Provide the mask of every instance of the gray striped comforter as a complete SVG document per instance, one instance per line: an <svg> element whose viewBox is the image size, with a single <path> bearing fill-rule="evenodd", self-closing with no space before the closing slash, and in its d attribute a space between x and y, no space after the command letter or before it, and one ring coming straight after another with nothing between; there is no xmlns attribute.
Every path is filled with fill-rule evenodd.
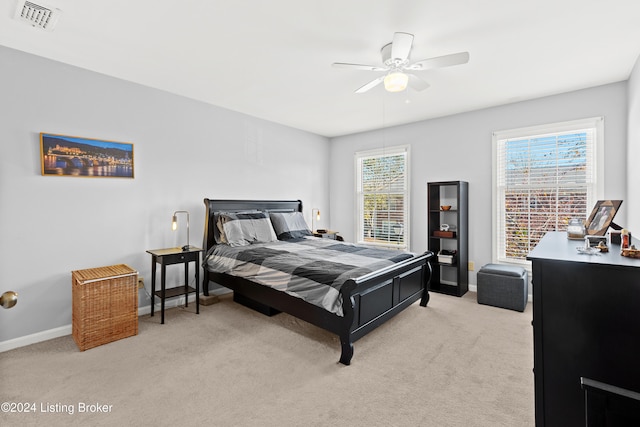
<svg viewBox="0 0 640 427"><path fill-rule="evenodd" d="M313 237L254 244L247 246L233 247L226 245L215 245L205 259L205 264L209 271L239 276L290 294L338 315L342 317L342 303L339 291L342 284L349 279L356 278L412 257L414 254L388 249L380 249Z"/></svg>

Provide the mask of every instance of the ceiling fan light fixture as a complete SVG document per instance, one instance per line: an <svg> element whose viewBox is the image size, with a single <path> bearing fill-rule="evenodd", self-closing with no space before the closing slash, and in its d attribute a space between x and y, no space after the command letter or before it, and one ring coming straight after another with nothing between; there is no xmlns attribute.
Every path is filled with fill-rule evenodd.
<svg viewBox="0 0 640 427"><path fill-rule="evenodd" d="M385 76L384 80L384 84L385 88L388 92L400 92L405 90L407 86L408 82L408 75L404 73L400 72L392 72Z"/></svg>
<svg viewBox="0 0 640 427"><path fill-rule="evenodd" d="M414 37L412 33L396 32L391 43L384 45L381 50L382 66L337 62L332 65L336 67L387 73L379 76L354 91L358 94L365 93L383 82L387 92L403 92L409 84L413 90L420 91L428 88L429 84L413 72L464 64L469 61L469 52L462 52L429 58L415 62L411 61L410 56Z"/></svg>

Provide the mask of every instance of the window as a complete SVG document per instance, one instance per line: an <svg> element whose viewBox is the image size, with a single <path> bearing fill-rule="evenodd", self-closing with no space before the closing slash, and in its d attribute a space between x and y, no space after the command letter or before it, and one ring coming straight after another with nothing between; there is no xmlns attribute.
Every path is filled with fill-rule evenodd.
<svg viewBox="0 0 640 427"><path fill-rule="evenodd" d="M409 245L408 240L409 233L408 226L409 195L408 180L408 146L398 147L355 153L357 180L357 239L359 243L388 246L400 249L408 249Z"/></svg>
<svg viewBox="0 0 640 427"><path fill-rule="evenodd" d="M602 183L601 175L602 163L602 117L543 126L493 133L494 159L494 259L499 262L526 263L526 257L547 231L565 231L570 218L585 219L601 193Z"/></svg>

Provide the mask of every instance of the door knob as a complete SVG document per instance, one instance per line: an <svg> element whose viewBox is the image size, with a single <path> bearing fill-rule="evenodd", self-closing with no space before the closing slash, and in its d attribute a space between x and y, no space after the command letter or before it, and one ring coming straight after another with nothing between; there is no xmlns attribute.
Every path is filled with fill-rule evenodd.
<svg viewBox="0 0 640 427"><path fill-rule="evenodd" d="M17 301L18 294L16 292L12 291L8 291L3 293L0 297L0 304L3 308L7 309L11 308L16 305Z"/></svg>

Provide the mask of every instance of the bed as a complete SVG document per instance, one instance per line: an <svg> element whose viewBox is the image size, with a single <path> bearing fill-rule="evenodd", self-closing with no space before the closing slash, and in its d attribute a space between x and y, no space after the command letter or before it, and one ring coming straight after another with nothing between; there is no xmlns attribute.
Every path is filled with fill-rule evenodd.
<svg viewBox="0 0 640 427"><path fill-rule="evenodd" d="M203 244L203 293L209 296L209 281L233 290L233 300L269 316L284 312L338 335L341 343L340 364L349 365L354 353L353 343L418 300L424 308L429 300L428 286L431 275L430 259L434 256L431 251L419 255L395 253L390 261L379 259L366 266L358 264L361 257L371 255L378 258L378 253L371 248L309 236L294 229L290 218L302 218L302 202L298 200L220 200L204 198L206 210ZM281 263L281 259L288 259L297 264L287 268L297 278L303 276L319 282L325 286L315 286L311 294L325 293L319 297L320 303L297 293L297 283L292 279L285 284L273 266ZM251 243L234 244L235 229L230 225L243 224L262 224L264 213L275 229L274 235L257 232L258 237ZM322 253L323 261L312 261L307 253ZM233 273L230 264L239 262L241 269ZM343 265L355 265L355 271L346 271ZM324 255L325 246L331 255ZM338 271L333 272L332 267L337 265Z"/></svg>

